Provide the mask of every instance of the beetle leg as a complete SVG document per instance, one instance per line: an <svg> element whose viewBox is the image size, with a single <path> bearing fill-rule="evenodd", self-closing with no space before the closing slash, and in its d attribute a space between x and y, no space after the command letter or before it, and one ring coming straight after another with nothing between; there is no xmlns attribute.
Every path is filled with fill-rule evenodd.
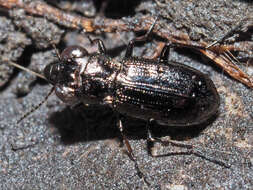
<svg viewBox="0 0 253 190"><path fill-rule="evenodd" d="M206 48L209 48L215 45L215 44L224 42L225 39L232 36L232 35L236 33L240 30L241 30L241 29L245 31L248 27L252 25L253 19L249 17L247 17L243 19L238 23L230 30L218 39L212 43L207 46Z"/></svg>
<svg viewBox="0 0 253 190"><path fill-rule="evenodd" d="M168 43L164 46L158 59L159 64L160 63L163 63L167 64L169 63L168 60L170 52L170 48L174 48L178 47L183 48L181 47L196 49L204 49L206 48L201 46L195 45L188 45L181 43L174 42L172 43Z"/></svg>
<svg viewBox="0 0 253 190"><path fill-rule="evenodd" d="M151 129L150 129L154 122L154 119L148 119L150 120L146 123L147 135L147 141L148 153L153 157L155 157L155 155L152 150L154 146L155 141L156 141L152 134Z"/></svg>
<svg viewBox="0 0 253 190"><path fill-rule="evenodd" d="M171 48L180 47L185 47L200 48L197 46L185 46L184 44L176 43L167 43L163 48L159 57L158 60L159 63L163 63L167 64L170 62L168 62L170 51Z"/></svg>
<svg viewBox="0 0 253 190"><path fill-rule="evenodd" d="M143 35L145 36L142 36L135 38L129 42L126 49L125 58L130 58L132 56L134 45L138 42L143 42L147 41L147 37L148 39L147 35Z"/></svg>
<svg viewBox="0 0 253 190"><path fill-rule="evenodd" d="M145 35L138 37L135 38L131 40L128 44L126 49L125 58L130 58L132 56L134 45L139 42L143 42L147 41L149 37L152 32L157 21L158 17L157 16L154 22L149 29Z"/></svg>
<svg viewBox="0 0 253 190"><path fill-rule="evenodd" d="M171 48L180 47L184 47L184 44L176 43L167 43L163 48L159 57L158 60L159 63L163 63L168 64L170 51ZM187 46L185 47L189 47L191 46Z"/></svg>
<svg viewBox="0 0 253 190"><path fill-rule="evenodd" d="M224 167L228 168L231 166L226 163L222 161L212 157L204 155L204 153L197 149L194 145L180 142L181 141L171 140L162 140L161 138L155 137L153 136L150 128L154 123L154 119L150 119L147 123L146 128L147 126L147 134L148 152L154 157L161 157L173 155L194 155L198 157L202 158L209 161ZM160 143L165 146L167 146L170 144L174 146L182 147L188 149L185 151L176 152L172 152L162 155L155 155L151 149L152 149L153 143L157 143L156 142ZM152 144L150 144L151 142Z"/></svg>
<svg viewBox="0 0 253 190"><path fill-rule="evenodd" d="M170 51L170 49L172 45L173 44L166 44L163 48L159 57L158 60L159 63L168 63L168 59Z"/></svg>
<svg viewBox="0 0 253 190"><path fill-rule="evenodd" d="M91 39L90 36L87 36L91 44L92 44L96 43L98 46L98 50L99 54L106 54L106 49L104 44L103 41L97 38L95 39Z"/></svg>
<svg viewBox="0 0 253 190"><path fill-rule="evenodd" d="M127 138L124 134L123 126L122 123L121 119L118 119L118 123L117 123L119 130L121 134L122 140L123 138L123 143L124 143L127 149L127 153L129 158L134 162L136 170L137 170L137 173L140 178L144 180L144 181L149 187L150 183L147 180L145 176L141 171L140 169L133 153L133 151L129 142Z"/></svg>

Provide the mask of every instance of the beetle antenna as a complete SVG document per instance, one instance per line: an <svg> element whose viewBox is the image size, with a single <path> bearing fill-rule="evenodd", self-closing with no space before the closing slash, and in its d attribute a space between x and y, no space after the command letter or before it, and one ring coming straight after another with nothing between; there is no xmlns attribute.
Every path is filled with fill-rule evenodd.
<svg viewBox="0 0 253 190"><path fill-rule="evenodd" d="M54 87L52 87L50 91L40 103L35 106L33 106L31 110L26 113L18 120L17 121L16 123L18 124L24 119L28 116L35 111L47 101L49 97L54 91Z"/></svg>
<svg viewBox="0 0 253 190"><path fill-rule="evenodd" d="M57 57L59 60L60 62L61 60L61 56L56 46L56 45L50 37L44 36L53 48ZM42 33L41 29L37 28L38 31Z"/></svg>
<svg viewBox="0 0 253 190"><path fill-rule="evenodd" d="M35 111L42 105L46 102L49 97L53 92L54 91L54 87L52 87L50 91L40 103L33 107L32 108L31 110L27 112L16 122L18 124L19 123L25 118ZM22 66L13 62L7 61L8 64L18 68L29 73L38 77L47 81L48 81L45 76L42 75L33 71Z"/></svg>
<svg viewBox="0 0 253 190"><path fill-rule="evenodd" d="M21 70L25 71L40 78L45 80L48 81L45 76L42 75L38 73L24 67L20 65L10 61L7 61L8 64L20 69Z"/></svg>
<svg viewBox="0 0 253 190"><path fill-rule="evenodd" d="M55 87L52 87L50 91L41 102L31 108L31 110L27 112L19 119L18 119L16 123L18 124L19 123L28 116L39 108L47 101L49 97L54 91ZM45 80L49 82L46 77L38 73L24 67L20 65L10 61L6 61L8 64L20 69L38 77ZM50 44L53 48L55 51L56 56L58 57L59 61L61 61L61 56L55 44L52 39L45 36L45 37ZM38 31L42 33L42 32L38 27L37 29Z"/></svg>
<svg viewBox="0 0 253 190"><path fill-rule="evenodd" d="M33 106L31 110L27 112L18 120L17 121L16 123L18 124L24 119L28 116L35 111L48 100L49 96L53 93L54 89L54 87L52 87L50 91L40 103L35 106ZM13 62L7 61L8 64L20 69L29 73L38 77L47 81L48 81L46 77L38 73L24 67L20 65Z"/></svg>

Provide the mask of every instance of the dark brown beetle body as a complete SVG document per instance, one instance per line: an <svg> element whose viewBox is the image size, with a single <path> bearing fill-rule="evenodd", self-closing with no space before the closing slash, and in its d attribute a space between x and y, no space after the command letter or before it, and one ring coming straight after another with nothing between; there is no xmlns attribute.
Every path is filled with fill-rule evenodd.
<svg viewBox="0 0 253 190"><path fill-rule="evenodd" d="M186 126L199 124L208 119L217 112L219 105L219 96L213 83L206 75L188 66L174 62L169 62L165 65L154 61L132 58L123 61L123 69L119 74L116 81L117 90L115 98L119 103L116 109L121 113L134 117L146 120L152 118L157 121L160 125L175 126Z"/></svg>
<svg viewBox="0 0 253 190"><path fill-rule="evenodd" d="M219 105L219 96L213 82L204 74L188 66L174 62L168 62L136 58L127 56L120 62L114 60L109 57L100 49L100 53L91 56L84 48L77 46L71 46L64 50L61 56L62 60L58 63L45 67L45 75L50 82L55 86L56 95L64 102L71 104L76 104L82 102L88 104L100 104L111 107L121 114L147 121L154 118L160 125L173 126L187 126L201 124L217 112Z"/></svg>
<svg viewBox="0 0 253 190"><path fill-rule="evenodd" d="M201 124L207 120L218 111L219 103L219 96L213 82L204 74L192 68L185 65L167 60L167 56L170 46L165 46L158 60L151 60L132 57L133 46L136 41L145 41L145 37L131 40L127 47L125 58L120 61L113 59L106 55L106 51L102 41L98 39L94 40L98 45L98 53L94 54L89 54L86 49L79 46L71 46L65 49L61 55L57 54L59 58L58 62L46 66L44 70L44 74L47 80L54 86L47 97L55 90L56 95L64 102L68 104L74 105L82 103L87 104L103 105L110 107L115 111L119 113L117 119L117 125L123 141L126 146L129 158L134 161L137 174L149 185L148 181L140 169L133 153L130 143L124 133L124 130L120 115L125 115L147 121L147 142L155 142L166 143L158 137L153 137L151 127L154 121L161 125L168 126L188 126ZM200 154L194 153L193 146L191 146L173 141L173 144L192 149L187 153L199 155Z"/></svg>

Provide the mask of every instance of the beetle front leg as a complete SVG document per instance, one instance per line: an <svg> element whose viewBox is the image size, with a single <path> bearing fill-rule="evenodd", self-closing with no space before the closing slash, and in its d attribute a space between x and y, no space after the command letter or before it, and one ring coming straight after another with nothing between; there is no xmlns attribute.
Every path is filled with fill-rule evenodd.
<svg viewBox="0 0 253 190"><path fill-rule="evenodd" d="M121 119L118 119L118 123L117 123L119 130L120 131L123 142L125 145L127 149L127 153L129 158L134 162L136 170L137 170L137 173L140 178L144 180L144 181L149 187L150 183L147 180L145 176L141 171L140 169L133 153L133 151L129 142L127 138L124 134L123 126L122 123Z"/></svg>

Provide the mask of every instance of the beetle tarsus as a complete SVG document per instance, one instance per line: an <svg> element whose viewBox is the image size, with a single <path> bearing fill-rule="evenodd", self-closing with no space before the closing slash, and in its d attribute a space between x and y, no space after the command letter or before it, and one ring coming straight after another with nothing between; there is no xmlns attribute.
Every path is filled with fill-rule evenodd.
<svg viewBox="0 0 253 190"><path fill-rule="evenodd" d="M149 150L149 154L150 152L153 157L161 157L175 155L194 155L201 158L211 162L219 165L226 168L230 168L230 165L222 161L212 157L204 155L204 153L199 150L196 149L194 145L184 143L174 140L162 140L162 139L157 137L153 137L149 127L148 130L148 145L150 145L150 142L155 143L157 142L158 143L162 144L163 146L167 146L170 144L174 146L182 147L188 149L185 151L175 152L171 152L161 155L154 155L151 150L150 148Z"/></svg>
<svg viewBox="0 0 253 190"><path fill-rule="evenodd" d="M206 47L207 49L217 44L217 43L221 43L225 41L226 38L230 37L237 32L242 28L244 28L245 25L247 29L247 25L248 23L253 21L253 17L251 18L245 17L247 18L245 18L240 21L231 29L226 33L223 35L218 39L210 44Z"/></svg>

